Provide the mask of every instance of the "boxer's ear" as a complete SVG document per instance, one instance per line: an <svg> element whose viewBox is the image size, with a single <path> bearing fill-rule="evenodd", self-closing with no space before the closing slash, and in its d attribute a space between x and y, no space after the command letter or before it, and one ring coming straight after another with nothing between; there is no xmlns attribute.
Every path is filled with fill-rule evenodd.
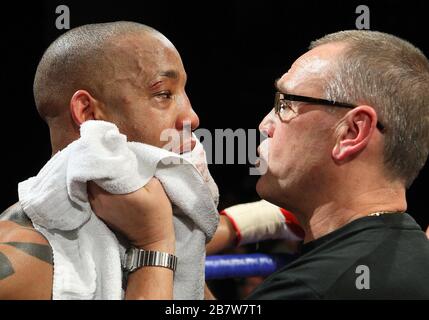
<svg viewBox="0 0 429 320"><path fill-rule="evenodd" d="M77 90L73 95L70 101L70 112L73 120L78 127L84 122L88 120L100 120L104 119L104 117L102 109L103 103L92 96L88 91L84 90Z"/></svg>
<svg viewBox="0 0 429 320"><path fill-rule="evenodd" d="M337 127L336 134L336 143L332 151L332 157L336 163L342 163L351 160L367 147L373 134L376 129L377 119L377 115L375 111L372 107L365 105L361 105L349 111L340 122Z"/></svg>

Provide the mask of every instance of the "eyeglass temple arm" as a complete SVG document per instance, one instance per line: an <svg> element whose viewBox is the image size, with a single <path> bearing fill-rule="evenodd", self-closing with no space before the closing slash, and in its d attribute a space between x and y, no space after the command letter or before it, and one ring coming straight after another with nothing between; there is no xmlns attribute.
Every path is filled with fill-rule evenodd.
<svg viewBox="0 0 429 320"><path fill-rule="evenodd" d="M326 105L330 105L338 107L346 108L350 108L351 109L357 107L356 105L352 104L323 99L302 96L289 94L283 94L284 99L292 101L305 102L319 104ZM385 128L378 120L376 126L381 132L384 132Z"/></svg>

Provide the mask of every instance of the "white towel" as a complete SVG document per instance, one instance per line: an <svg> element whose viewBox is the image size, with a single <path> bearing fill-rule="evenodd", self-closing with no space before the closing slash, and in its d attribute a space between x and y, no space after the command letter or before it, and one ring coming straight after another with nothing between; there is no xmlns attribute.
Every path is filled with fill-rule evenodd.
<svg viewBox="0 0 429 320"><path fill-rule="evenodd" d="M160 180L173 205L176 240L176 254L178 258L178 264L174 279L174 299L202 299L204 295L205 244L210 240L216 230L219 219L217 211L218 190L216 185L208 172L204 150L197 138L197 144L192 152L181 156L163 149L140 143L126 141L126 137L120 133L114 124L102 121L88 121L81 125L81 137L53 156L41 170L37 176L20 183L18 187L19 200L24 210L32 221L35 228L47 238L53 250L54 269L53 290L53 299L123 299L121 262L125 249L120 244L116 237L92 211L88 199L86 182L92 180L103 189L115 194L123 194L131 192L143 187L154 175Z"/></svg>

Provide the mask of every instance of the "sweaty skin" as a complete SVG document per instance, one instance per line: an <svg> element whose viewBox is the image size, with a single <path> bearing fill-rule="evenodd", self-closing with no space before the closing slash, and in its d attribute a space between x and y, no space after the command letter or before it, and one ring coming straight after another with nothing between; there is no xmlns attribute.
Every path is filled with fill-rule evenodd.
<svg viewBox="0 0 429 320"><path fill-rule="evenodd" d="M168 128L182 132L184 123L189 123L191 131L198 127L199 120L190 103L185 91L187 77L179 53L165 37L158 33L145 33L140 36L135 34L115 39L108 63L110 67L105 72L104 99L97 100L91 93L83 89L76 92L58 117L49 121L52 149L53 155L79 137L79 125L88 120L103 120L115 123L121 132L127 135L129 141L141 142L161 147L168 142L160 139L162 132ZM33 228L32 224L17 203L0 215L0 299L51 299L53 278L52 252L47 240ZM103 191L95 188L90 183L89 191L94 211L100 213L100 217L110 221L109 227L116 226L135 246L147 249L175 253L173 224L160 223L161 216L171 214L171 207L159 182L155 179L134 194L108 198L103 204ZM172 289L161 285L163 281L172 281L173 275L169 269L148 267L133 273L128 279L126 299L172 299ZM215 236L209 251L222 249L234 243L235 234L231 226L222 218L218 236ZM112 208L117 208L123 215L119 221L110 215ZM139 239L140 231L155 226L156 231L145 233L146 239ZM154 215L141 221L145 216L142 207ZM180 141L180 145L188 145L190 141ZM99 195L95 200L94 193Z"/></svg>

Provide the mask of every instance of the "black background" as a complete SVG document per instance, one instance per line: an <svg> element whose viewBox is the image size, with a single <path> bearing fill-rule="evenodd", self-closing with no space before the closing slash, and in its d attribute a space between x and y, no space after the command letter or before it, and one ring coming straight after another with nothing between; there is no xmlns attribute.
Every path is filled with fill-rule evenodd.
<svg viewBox="0 0 429 320"><path fill-rule="evenodd" d="M298 56L305 52L309 42L327 33L348 29L355 29L356 7L362 3L370 7L371 29L391 33L409 40L429 55L429 45L427 41L428 17L425 1L249 1L125 1L63 1L14 2L7 5L0 3L1 17L0 27L1 33L1 126L2 152L0 209L4 209L17 200L17 183L36 174L50 157L49 135L47 127L39 118L35 108L32 93L32 84L37 64L43 52L54 39L64 32L55 28L56 15L55 10L58 5L65 4L70 8L71 27L89 23L123 20L135 21L150 25L165 34L175 45L181 54L188 76L187 91L193 105L200 118L200 126L209 130L231 128L254 129L265 114L272 108L273 92L273 80L281 76ZM248 175L249 165L211 165L210 169L220 188L221 196L220 209L235 203L259 199L254 189L257 177ZM429 179L426 167L408 192L409 211L424 229L429 223L425 202Z"/></svg>

